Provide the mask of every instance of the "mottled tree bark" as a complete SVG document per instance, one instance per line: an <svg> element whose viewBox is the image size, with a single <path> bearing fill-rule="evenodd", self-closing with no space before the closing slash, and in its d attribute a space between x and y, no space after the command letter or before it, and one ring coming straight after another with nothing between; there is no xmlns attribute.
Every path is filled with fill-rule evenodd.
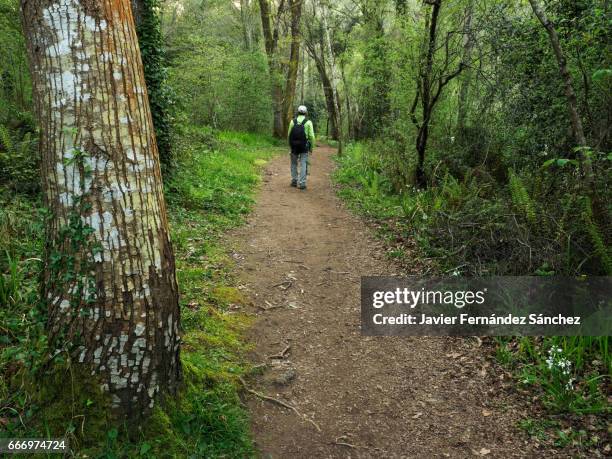
<svg viewBox="0 0 612 459"><path fill-rule="evenodd" d="M82 364L89 366L104 390L110 393L116 414L133 418L141 416L151 407L158 392L174 391L180 378L178 294L173 253L169 237L157 149L134 22L129 0L22 0L22 15L32 75L34 96L41 132L42 175L45 201L52 215L48 224L47 253L43 289L49 312L48 330L52 345L66 349Z"/></svg>

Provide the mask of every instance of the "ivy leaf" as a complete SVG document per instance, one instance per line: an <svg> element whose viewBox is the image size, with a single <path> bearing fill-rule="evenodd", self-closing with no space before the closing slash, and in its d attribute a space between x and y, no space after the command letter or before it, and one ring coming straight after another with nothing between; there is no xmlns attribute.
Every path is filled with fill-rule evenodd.
<svg viewBox="0 0 612 459"><path fill-rule="evenodd" d="M592 81L597 82L607 77L608 77L612 76L612 69L600 69L596 71L595 71L592 76Z"/></svg>
<svg viewBox="0 0 612 459"><path fill-rule="evenodd" d="M140 451L140 455L143 456L147 454L151 449L152 447L149 443L145 442L141 444Z"/></svg>

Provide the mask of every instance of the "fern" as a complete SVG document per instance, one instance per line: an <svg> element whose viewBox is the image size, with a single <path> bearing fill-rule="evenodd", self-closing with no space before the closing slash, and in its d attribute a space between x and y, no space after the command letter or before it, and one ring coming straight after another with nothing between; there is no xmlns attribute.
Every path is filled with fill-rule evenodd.
<svg viewBox="0 0 612 459"><path fill-rule="evenodd" d="M581 215L585 224L587 232L589 235L593 245L594 253L597 255L606 274L612 274L612 260L603 238L601 232L593 218L592 204L590 198L585 195L582 199L584 208Z"/></svg>
<svg viewBox="0 0 612 459"><path fill-rule="evenodd" d="M8 130L4 125L0 124L0 141L8 157L9 155L14 152L14 145L12 139Z"/></svg>
<svg viewBox="0 0 612 459"><path fill-rule="evenodd" d="M513 205L530 223L535 223L536 217L535 206L521 178L512 170L510 170L509 177L509 187Z"/></svg>
<svg viewBox="0 0 612 459"><path fill-rule="evenodd" d="M0 183L16 191L33 192L38 186L38 179L39 171L38 164L39 156L35 149L36 141L32 139L31 133L26 133L20 141L5 125L0 124Z"/></svg>

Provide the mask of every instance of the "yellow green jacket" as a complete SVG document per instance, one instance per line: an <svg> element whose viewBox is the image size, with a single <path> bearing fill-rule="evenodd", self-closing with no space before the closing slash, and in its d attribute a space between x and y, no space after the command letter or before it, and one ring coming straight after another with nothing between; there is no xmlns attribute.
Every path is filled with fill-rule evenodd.
<svg viewBox="0 0 612 459"><path fill-rule="evenodd" d="M311 120L307 120L304 125L305 133L310 145L310 150L314 149L315 145L315 139L314 128ZM287 136L287 140L289 141L289 137L294 124L292 119L289 125ZM301 124L306 117L302 115L297 116L297 121Z"/></svg>

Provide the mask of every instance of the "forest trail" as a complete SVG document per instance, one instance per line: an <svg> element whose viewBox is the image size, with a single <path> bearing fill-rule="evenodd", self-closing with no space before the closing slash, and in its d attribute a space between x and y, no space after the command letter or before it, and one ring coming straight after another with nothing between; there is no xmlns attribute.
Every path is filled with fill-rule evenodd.
<svg viewBox="0 0 612 459"><path fill-rule="evenodd" d="M256 446L264 458L395 457L528 457L543 454L515 425L525 407L505 391L504 372L496 372L475 340L443 338L375 338L360 336L360 276L398 273L364 223L347 211L335 194L330 181L335 150L324 146L314 152L307 191L289 188L289 158L285 154L268 163L255 209L247 225L234 234L241 284L253 302L253 311L258 317L249 336L255 347L252 357L254 364L267 363L267 369L247 382L251 389L294 406L300 414L252 394L247 394Z"/></svg>

